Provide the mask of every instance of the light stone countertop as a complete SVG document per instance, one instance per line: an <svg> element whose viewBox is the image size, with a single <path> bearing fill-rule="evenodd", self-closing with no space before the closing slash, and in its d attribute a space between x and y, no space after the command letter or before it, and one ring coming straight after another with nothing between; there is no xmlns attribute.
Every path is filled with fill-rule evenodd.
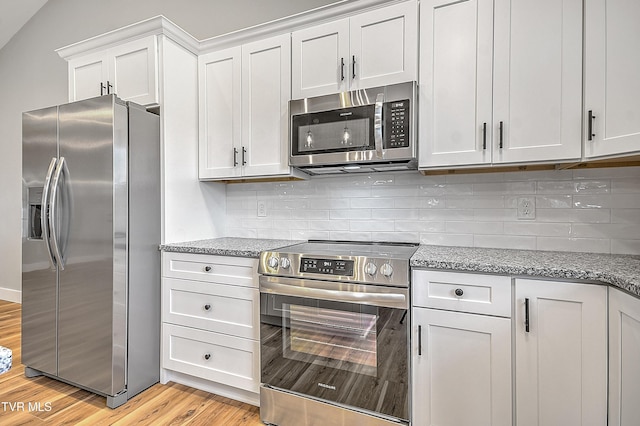
<svg viewBox="0 0 640 426"><path fill-rule="evenodd" d="M522 250L421 245L411 259L411 267L470 272L486 273L526 277L593 281L612 285L640 297L640 256L614 255L585 253ZM258 258L261 251L271 250L303 242L295 240L263 239L226 237L160 245L160 250L167 252L176 252Z"/></svg>
<svg viewBox="0 0 640 426"><path fill-rule="evenodd" d="M640 297L640 256L614 255L586 253L481 248L421 245L411 259L411 268L426 268L470 272L475 272L543 278L596 281L621 288Z"/></svg>
<svg viewBox="0 0 640 426"><path fill-rule="evenodd" d="M160 250L167 252L175 252L201 254L242 257L258 258L261 251L271 250L299 243L306 242L295 240L263 239L244 238L225 237L221 238L209 239L161 245Z"/></svg>

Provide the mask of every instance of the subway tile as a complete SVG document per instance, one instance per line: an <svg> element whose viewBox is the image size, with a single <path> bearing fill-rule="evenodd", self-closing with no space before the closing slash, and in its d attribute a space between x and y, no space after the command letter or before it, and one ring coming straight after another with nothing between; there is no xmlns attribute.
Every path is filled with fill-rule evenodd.
<svg viewBox="0 0 640 426"><path fill-rule="evenodd" d="M355 210L330 210L330 220L344 220L351 219L358 220L358 219L362 220L371 219L372 215L370 209L359 209Z"/></svg>
<svg viewBox="0 0 640 426"><path fill-rule="evenodd" d="M536 208L536 222L554 222L577 223L609 223L611 216L609 209L542 209Z"/></svg>
<svg viewBox="0 0 640 426"><path fill-rule="evenodd" d="M503 234L504 230L504 222L479 222L475 221L471 222L453 221L447 221L445 225L447 233L456 234Z"/></svg>
<svg viewBox="0 0 640 426"><path fill-rule="evenodd" d="M433 233L420 233L420 240L421 244L436 245L450 246L467 247L473 247L473 234L455 234Z"/></svg>
<svg viewBox="0 0 640 426"><path fill-rule="evenodd" d="M575 208L617 208L622 209L627 208L636 209L640 209L640 192L636 195L622 194L594 195L591 196L587 195L577 195L573 196L573 203Z"/></svg>
<svg viewBox="0 0 640 426"><path fill-rule="evenodd" d="M504 176L504 181L535 181L558 180L571 180L573 175L572 170L542 170L538 171L528 171L505 173Z"/></svg>
<svg viewBox="0 0 640 426"><path fill-rule="evenodd" d="M538 182L536 190L538 194L604 194L610 192L610 181L606 180L593 180L573 181L546 181Z"/></svg>
<svg viewBox="0 0 640 426"><path fill-rule="evenodd" d="M640 211L637 209L611 209L611 223L632 223L640 226Z"/></svg>
<svg viewBox="0 0 640 426"><path fill-rule="evenodd" d="M312 230L292 230L290 233L292 240L308 240L312 239L323 240L327 240L331 239L329 231Z"/></svg>
<svg viewBox="0 0 640 426"><path fill-rule="evenodd" d="M371 241L377 241L400 242L415 243L419 243L419 232L397 232L371 232Z"/></svg>
<svg viewBox="0 0 640 426"><path fill-rule="evenodd" d="M446 183L450 184L473 183L483 183L504 182L505 178L505 173L497 172L491 173L478 173L456 174L450 174L442 175L446 177Z"/></svg>
<svg viewBox="0 0 640 426"><path fill-rule="evenodd" d="M258 229L256 238L267 239L280 239L291 240L291 234L288 229L275 229L271 228L269 229Z"/></svg>
<svg viewBox="0 0 640 426"><path fill-rule="evenodd" d="M512 221L517 220L517 213L516 209L475 209L474 212L474 220L477 221Z"/></svg>
<svg viewBox="0 0 640 426"><path fill-rule="evenodd" d="M394 202L393 198L389 197L390 198L352 198L350 201L350 207L353 209L360 209L364 208L373 209L388 208L394 206Z"/></svg>
<svg viewBox="0 0 640 426"><path fill-rule="evenodd" d="M309 220L309 230L314 231L330 231L349 230L349 222L345 220Z"/></svg>
<svg viewBox="0 0 640 426"><path fill-rule="evenodd" d="M307 200L307 209L346 209L350 208L350 198L317 198Z"/></svg>
<svg viewBox="0 0 640 426"><path fill-rule="evenodd" d="M537 250L554 251L589 252L592 253L610 253L610 239L578 238L569 238L547 237L537 237Z"/></svg>
<svg viewBox="0 0 640 426"><path fill-rule="evenodd" d="M430 221L408 220L395 220L395 231L402 232L445 232L445 222L441 221Z"/></svg>
<svg viewBox="0 0 640 426"><path fill-rule="evenodd" d="M470 209L420 209L420 220L435 221L457 221L474 220L474 211Z"/></svg>
<svg viewBox="0 0 640 426"><path fill-rule="evenodd" d="M266 218L255 219L247 218L242 220L242 226L247 228L264 229L273 229L273 220Z"/></svg>
<svg viewBox="0 0 640 426"><path fill-rule="evenodd" d="M330 214L330 210L294 210L290 212L290 217L293 219L329 219Z"/></svg>
<svg viewBox="0 0 640 426"><path fill-rule="evenodd" d="M377 220L419 220L420 216L420 209L381 209L379 210L371 210L372 215L372 219Z"/></svg>
<svg viewBox="0 0 640 426"><path fill-rule="evenodd" d="M474 195L498 195L521 194L535 194L536 190L536 182L530 182L526 181L522 182L515 181L515 182L480 183L477 184L473 184L473 191Z"/></svg>
<svg viewBox="0 0 640 426"><path fill-rule="evenodd" d="M467 208L481 209L486 208L493 209L505 207L505 196L500 195L491 196L455 197L448 197L446 200L446 208L453 208L462 209Z"/></svg>
<svg viewBox="0 0 640 426"><path fill-rule="evenodd" d="M560 236L569 237L571 230L571 224L561 223L540 223L528 221L520 221L516 222L504 222L504 234L513 235L542 236Z"/></svg>
<svg viewBox="0 0 640 426"><path fill-rule="evenodd" d="M634 178L620 179L611 179L611 187L612 193L616 193L635 194L636 197L640 197L640 176Z"/></svg>
<svg viewBox="0 0 640 426"><path fill-rule="evenodd" d="M534 250L536 249L536 237L531 236L509 235L474 235L474 247L495 248Z"/></svg>
<svg viewBox="0 0 640 426"><path fill-rule="evenodd" d="M351 220L349 230L353 232L359 232L384 231L394 231L394 225L393 221L371 221Z"/></svg>
<svg viewBox="0 0 640 426"><path fill-rule="evenodd" d="M630 239L611 239L611 254L619 254L640 255L640 239L628 240Z"/></svg>
<svg viewBox="0 0 640 426"><path fill-rule="evenodd" d="M228 237L247 238L258 238L258 233L256 229L242 228L237 228L231 227L226 229L226 233Z"/></svg>
<svg viewBox="0 0 640 426"><path fill-rule="evenodd" d="M573 197L570 195L536 195L532 197L535 198L536 208L571 208L573 205L572 201ZM519 195L517 196L509 196L505 197L505 208L517 208L518 200L524 195Z"/></svg>
<svg viewBox="0 0 640 426"><path fill-rule="evenodd" d="M605 168L575 169L573 171L573 178L577 180L582 179L600 179L615 178L640 177L640 167L603 167Z"/></svg>
<svg viewBox="0 0 640 426"><path fill-rule="evenodd" d="M375 187L371 188L371 196L374 197L383 199L391 197L407 197L416 195L416 188L413 186L385 186L383 187Z"/></svg>
<svg viewBox="0 0 640 426"><path fill-rule="evenodd" d="M621 239L640 239L640 226L633 224L614 224L608 223L604 224L598 223L587 224L579 223L572 224L571 237L578 237L600 238Z"/></svg>
<svg viewBox="0 0 640 426"><path fill-rule="evenodd" d="M362 232L340 231L331 231L329 239L333 240L356 241L373 241L371 238L371 232Z"/></svg>
<svg viewBox="0 0 640 426"><path fill-rule="evenodd" d="M308 221L304 220L273 220L273 227L276 229L302 230L308 229Z"/></svg>
<svg viewBox="0 0 640 426"><path fill-rule="evenodd" d="M422 184L418 186L417 191L418 196L441 196L464 195L473 195L473 185L470 183L465 183L463 184Z"/></svg>

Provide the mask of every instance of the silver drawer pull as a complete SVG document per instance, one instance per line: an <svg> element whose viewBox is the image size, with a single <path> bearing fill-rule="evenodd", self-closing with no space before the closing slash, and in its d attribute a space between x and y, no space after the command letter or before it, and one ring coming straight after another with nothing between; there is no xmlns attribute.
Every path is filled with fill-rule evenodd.
<svg viewBox="0 0 640 426"><path fill-rule="evenodd" d="M210 311L211 309L211 305L209 304L205 304L203 307L205 311Z"/></svg>
<svg viewBox="0 0 640 426"><path fill-rule="evenodd" d="M459 289L455 289L454 294L455 292L455 295L459 297L463 296L464 292L462 289L458 288Z"/></svg>
<svg viewBox="0 0 640 426"><path fill-rule="evenodd" d="M212 269L212 267L208 265L207 266L206 265L204 269L205 271L206 272L210 272Z"/></svg>
<svg viewBox="0 0 640 426"><path fill-rule="evenodd" d="M205 360L209 360L211 358L211 354L210 353L206 353L205 355L204 353L204 358Z"/></svg>

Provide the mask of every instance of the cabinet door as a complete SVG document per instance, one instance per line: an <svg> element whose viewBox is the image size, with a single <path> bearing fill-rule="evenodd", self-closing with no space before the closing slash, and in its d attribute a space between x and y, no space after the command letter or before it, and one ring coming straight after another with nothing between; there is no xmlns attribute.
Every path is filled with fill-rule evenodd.
<svg viewBox="0 0 640 426"><path fill-rule="evenodd" d="M108 80L113 86L112 93L116 93L120 98L143 105L158 104L157 83L157 41L155 36L152 36L133 41L109 49L109 67Z"/></svg>
<svg viewBox="0 0 640 426"><path fill-rule="evenodd" d="M640 323L640 300L634 296L628 295L617 289L609 288L609 426L629 426L636 425L640 416L640 407L637 398L640 381Z"/></svg>
<svg viewBox="0 0 640 426"><path fill-rule="evenodd" d="M605 425L607 421L607 369L606 286L536 280L517 279L516 284L515 315L516 343L516 409L518 426L585 425ZM529 331L525 326L527 298L529 317Z"/></svg>
<svg viewBox="0 0 640 426"><path fill-rule="evenodd" d="M297 31L292 33L292 98L297 99L339 92L347 90L349 81L349 19L339 20Z"/></svg>
<svg viewBox="0 0 640 426"><path fill-rule="evenodd" d="M288 158L288 104L291 92L291 61L290 57L291 43L289 34L247 44L242 47L242 150L243 176L276 175L289 173Z"/></svg>
<svg viewBox="0 0 640 426"><path fill-rule="evenodd" d="M458 165L474 165L491 163L492 77L493 5L492 0L422 0L420 8L421 33L420 54L419 167L430 167Z"/></svg>
<svg viewBox="0 0 640 426"><path fill-rule="evenodd" d="M581 105L582 87L581 83L582 67L582 0L547 0L533 1L495 0L494 41L494 97L493 134L494 163L551 161L581 158Z"/></svg>
<svg viewBox="0 0 640 426"><path fill-rule="evenodd" d="M230 49L211 53L200 56L198 60L199 74L199 125L200 129L199 146L199 179L222 178L240 176L242 170L241 166L241 47L235 47Z"/></svg>
<svg viewBox="0 0 640 426"><path fill-rule="evenodd" d="M108 68L105 51L92 54L86 55L70 61L68 65L69 91L69 101L72 102L99 96L106 94L106 89L101 89L101 84L106 86L106 82L108 73Z"/></svg>
<svg viewBox="0 0 640 426"><path fill-rule="evenodd" d="M350 19L350 40L349 77L352 90L417 80L418 28L417 1L409 1L356 15Z"/></svg>
<svg viewBox="0 0 640 426"><path fill-rule="evenodd" d="M451 426L458 425L495 426L512 424L511 367L511 319L422 308L413 308L413 417L413 424L427 426Z"/></svg>
<svg viewBox="0 0 640 426"><path fill-rule="evenodd" d="M640 43L640 1L586 0L585 8L585 157L593 157L640 151L640 64L640 55L637 48ZM595 117L592 121L592 136L589 138L589 110Z"/></svg>

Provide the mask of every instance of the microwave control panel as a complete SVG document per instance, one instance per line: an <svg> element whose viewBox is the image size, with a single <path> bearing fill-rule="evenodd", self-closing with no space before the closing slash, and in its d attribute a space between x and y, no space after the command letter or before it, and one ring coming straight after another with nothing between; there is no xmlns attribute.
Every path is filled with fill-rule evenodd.
<svg viewBox="0 0 640 426"><path fill-rule="evenodd" d="M388 102L383 105L384 127L384 138L385 144L384 148L394 148L409 147L409 135L410 113L410 103L408 99L405 100Z"/></svg>

